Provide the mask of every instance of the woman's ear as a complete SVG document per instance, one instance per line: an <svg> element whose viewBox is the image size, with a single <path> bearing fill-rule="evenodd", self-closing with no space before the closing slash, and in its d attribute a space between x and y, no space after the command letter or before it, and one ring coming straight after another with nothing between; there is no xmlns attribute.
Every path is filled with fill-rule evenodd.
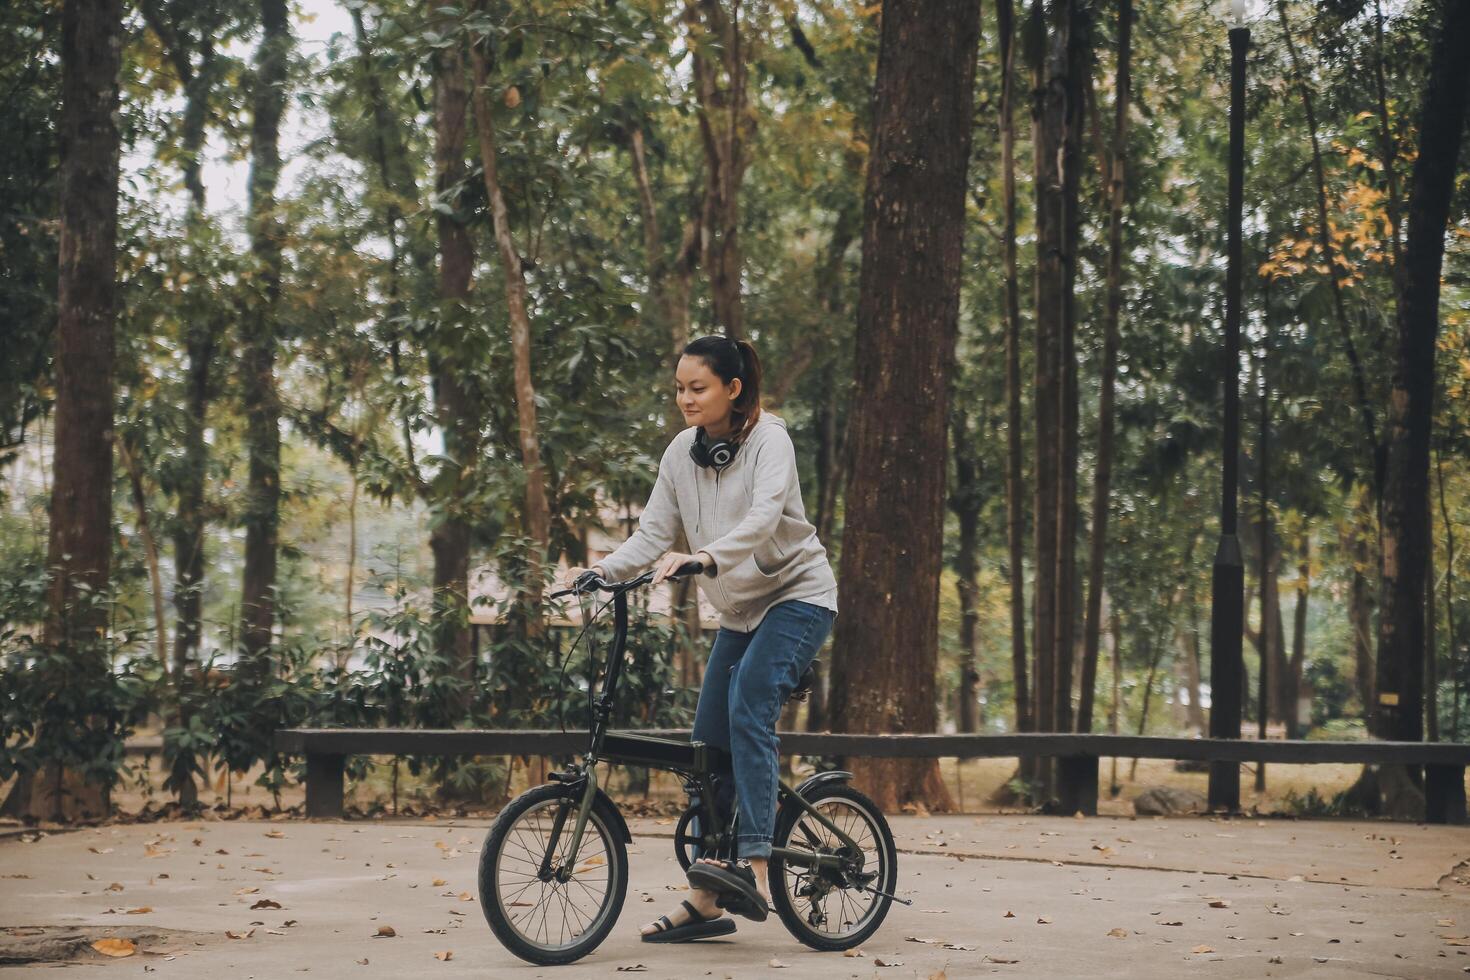
<svg viewBox="0 0 1470 980"><path fill-rule="evenodd" d="M740 378L737 377L729 383L730 398L732 402L737 401L743 388L743 384Z"/></svg>

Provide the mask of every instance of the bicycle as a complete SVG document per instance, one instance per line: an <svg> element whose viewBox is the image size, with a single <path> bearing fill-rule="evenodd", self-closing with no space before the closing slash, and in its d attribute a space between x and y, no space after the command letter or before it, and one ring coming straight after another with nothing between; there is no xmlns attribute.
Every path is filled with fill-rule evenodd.
<svg viewBox="0 0 1470 980"><path fill-rule="evenodd" d="M604 667L589 678L589 699L598 673L605 678L593 704L587 751L581 760L549 775L551 781L521 793L498 814L481 849L478 878L479 898L487 923L500 941L516 956L539 965L568 964L594 951L615 925L627 893L630 828L598 781L598 762L644 766L673 772L680 777L690 801L675 828L674 845L681 868L706 854L733 859L739 813L727 821L716 803L715 773L729 770L728 753L714 745L608 731L627 642L629 593L651 582L652 572L614 584L591 575L547 598L606 592L614 609L614 636ZM780 781L768 877L773 904L782 922L798 941L821 951L839 951L858 946L880 927L893 901L911 903L894 895L897 872L894 839L883 814L870 799L849 785L850 772L830 771L815 775L793 788ZM701 574L703 565L695 561L682 566L674 577Z"/></svg>

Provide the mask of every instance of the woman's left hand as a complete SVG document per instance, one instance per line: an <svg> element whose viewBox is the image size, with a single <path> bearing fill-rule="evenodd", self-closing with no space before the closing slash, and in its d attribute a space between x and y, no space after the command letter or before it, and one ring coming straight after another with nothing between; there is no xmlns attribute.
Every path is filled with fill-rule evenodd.
<svg viewBox="0 0 1470 980"><path fill-rule="evenodd" d="M677 572L680 567L689 562L700 562L708 568L711 563L709 556L702 552L692 555L674 552L668 552L657 563L652 584L657 585L664 581Z"/></svg>

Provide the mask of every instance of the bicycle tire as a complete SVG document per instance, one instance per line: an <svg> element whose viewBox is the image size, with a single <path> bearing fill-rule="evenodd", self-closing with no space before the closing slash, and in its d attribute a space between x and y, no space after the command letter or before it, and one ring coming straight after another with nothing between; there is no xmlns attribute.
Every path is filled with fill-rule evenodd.
<svg viewBox="0 0 1470 980"><path fill-rule="evenodd" d="M548 784L525 791L503 809L487 833L480 855L478 877L479 897L485 919L500 942L518 958L540 965L560 965L574 962L596 949L615 925L625 900L628 881L627 848L614 820L597 801L590 812L578 864L567 886L576 881L577 872L592 872L600 865L606 869L606 891L585 920L573 916L570 920L576 931L568 935L564 927L558 934L558 941L550 942L550 928L545 928L546 941L538 941L542 928L524 929L536 920L536 910L546 905L540 922L547 927L546 915L560 907L563 927L569 923L568 901L557 905L559 883L537 880L531 872L533 845L543 838L539 829L561 804L573 807L559 838L558 848L569 840L577 803L562 785ZM539 886L537 902L517 902L516 898ZM506 882L520 891L507 894ZM583 891L592 891L584 881Z"/></svg>
<svg viewBox="0 0 1470 980"><path fill-rule="evenodd" d="M813 873L793 867L789 873L784 859L773 857L769 865L769 883L773 904L783 923L798 941L820 951L838 951L853 948L870 938L882 924L891 906L897 875L896 849L892 833L880 809L865 795L847 784L829 783L810 791L807 802L818 809L829 808L829 818L846 813L848 818L833 820L859 842L868 858L878 865L874 871L866 860L863 869L876 877L868 885L887 894L878 895L831 882L823 898L823 915L825 919L827 899L835 892L844 896L836 912L846 914L848 893L871 898L871 905L852 927L835 933L818 928L810 919L815 903L798 895L799 888L809 884ZM807 815L801 807L787 803L778 812L773 839L774 846L812 849L813 828L829 843L837 845L841 841L814 821L800 819ZM792 840L800 825L803 829L801 840Z"/></svg>

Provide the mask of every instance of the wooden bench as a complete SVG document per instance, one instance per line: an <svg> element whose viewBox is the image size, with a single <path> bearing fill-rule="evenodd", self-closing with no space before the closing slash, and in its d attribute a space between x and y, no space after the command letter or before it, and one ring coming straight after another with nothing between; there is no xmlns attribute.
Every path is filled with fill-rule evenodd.
<svg viewBox="0 0 1470 980"><path fill-rule="evenodd" d="M1030 733L1000 735L863 735L781 732L781 752L785 755L899 758L1054 758L1057 762L1057 798L1064 813L1097 814L1100 758L1147 758L1231 763L1346 764L1392 764L1424 768L1427 823L1466 823L1465 769L1470 763L1470 743L1430 743L1195 739L1094 734ZM343 814L344 764L347 755L489 756L506 755L574 756L586 749L586 731L341 729L292 729L275 732L276 752L307 757L306 808L309 817L339 817ZM688 730L642 730L639 734L688 740Z"/></svg>

